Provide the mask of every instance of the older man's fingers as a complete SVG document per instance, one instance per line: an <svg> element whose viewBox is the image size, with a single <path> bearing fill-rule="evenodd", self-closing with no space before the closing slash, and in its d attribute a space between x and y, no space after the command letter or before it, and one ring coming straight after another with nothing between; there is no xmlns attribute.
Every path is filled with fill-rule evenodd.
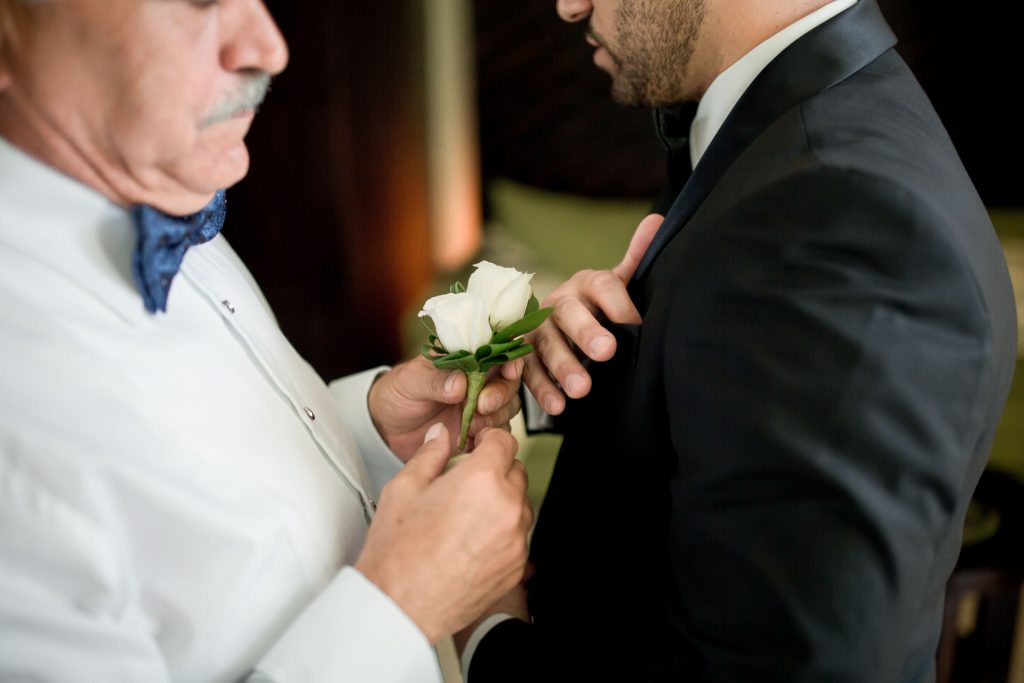
<svg viewBox="0 0 1024 683"><path fill-rule="evenodd" d="M501 375L507 380L519 382L518 381L522 379L525 363L524 359L516 359L516 360L506 363L501 366Z"/></svg>
<svg viewBox="0 0 1024 683"><path fill-rule="evenodd" d="M495 412L517 397L520 382L518 378L511 380L504 378L503 373L494 372L493 377L482 390L478 398L477 410L480 414L487 415Z"/></svg>
<svg viewBox="0 0 1024 683"><path fill-rule="evenodd" d="M497 467L503 474L507 474L517 461L515 457L519 446L517 440L507 431L491 428L486 428L476 435L476 447L473 454L473 461L480 466L489 467Z"/></svg>
<svg viewBox="0 0 1024 683"><path fill-rule="evenodd" d="M450 457L451 449L447 428L442 423L437 423L430 428L426 435L424 444L410 460L403 470L401 476L406 479L416 481L422 486L427 484L439 476Z"/></svg>
<svg viewBox="0 0 1024 683"><path fill-rule="evenodd" d="M457 371L445 372L438 371L429 360L420 356L398 366L383 376L380 381L381 385L388 385L396 398L417 401L431 401L448 404L455 404L460 402L466 397L467 385L465 374Z"/></svg>
<svg viewBox="0 0 1024 683"><path fill-rule="evenodd" d="M521 405L517 394L511 400L504 404L495 412L488 414L478 414L474 416L470 429L470 434L474 435L488 428L495 428L507 430L513 417L520 411Z"/></svg>

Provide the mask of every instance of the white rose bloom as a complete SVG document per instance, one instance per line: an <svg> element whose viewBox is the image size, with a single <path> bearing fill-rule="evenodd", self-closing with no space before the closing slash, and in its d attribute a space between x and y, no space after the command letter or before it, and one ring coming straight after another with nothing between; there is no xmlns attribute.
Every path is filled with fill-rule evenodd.
<svg viewBox="0 0 1024 683"><path fill-rule="evenodd" d="M449 294L432 297L424 303L423 308L419 313L419 317L431 317L441 344L450 354L462 350L473 352L488 343L492 335L484 300L478 295L468 292Z"/></svg>
<svg viewBox="0 0 1024 683"><path fill-rule="evenodd" d="M530 283L534 274L520 272L514 268L501 266L485 261L475 264L476 269L469 279L467 291L481 297L489 313L490 324L495 330L499 330L523 318L528 303L532 295Z"/></svg>

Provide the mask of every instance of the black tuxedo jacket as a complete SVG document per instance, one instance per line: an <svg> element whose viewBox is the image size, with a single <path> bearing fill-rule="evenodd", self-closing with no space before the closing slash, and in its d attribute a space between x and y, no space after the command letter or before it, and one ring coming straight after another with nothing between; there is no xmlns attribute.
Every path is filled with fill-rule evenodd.
<svg viewBox="0 0 1024 683"><path fill-rule="evenodd" d="M469 681L930 681L946 582L958 555L965 509L982 469L1010 386L1016 350L1016 324L1010 280L991 222L933 108L894 48L895 40L873 0L862 2L801 38L769 65L743 96L676 199L631 288L645 322L615 329L620 346L614 360L591 367L594 390L565 415L565 439L533 539L530 603L535 623L506 621L482 640L468 672Z"/></svg>

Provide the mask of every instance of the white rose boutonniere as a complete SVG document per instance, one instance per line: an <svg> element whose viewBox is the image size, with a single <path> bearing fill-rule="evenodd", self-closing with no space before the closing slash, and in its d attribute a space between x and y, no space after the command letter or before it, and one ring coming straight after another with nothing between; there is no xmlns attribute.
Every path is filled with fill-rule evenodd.
<svg viewBox="0 0 1024 683"><path fill-rule="evenodd" d="M427 299L418 315L430 331L428 343L423 345L422 354L441 370L459 370L466 374L468 382L467 401L462 417L459 449L464 449L470 423L476 411L478 397L490 369L529 354L534 349L521 337L541 325L551 312L551 308L541 309L530 285L533 274L483 261L475 265L476 269L469 279L468 288L457 282L452 285L449 293Z"/></svg>

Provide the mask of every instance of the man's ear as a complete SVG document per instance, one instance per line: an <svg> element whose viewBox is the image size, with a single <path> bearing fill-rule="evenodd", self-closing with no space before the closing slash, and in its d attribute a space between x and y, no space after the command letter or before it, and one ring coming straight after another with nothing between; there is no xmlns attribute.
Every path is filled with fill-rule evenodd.
<svg viewBox="0 0 1024 683"><path fill-rule="evenodd" d="M10 67L8 55L9 43L1 28L0 31L0 93L4 92L10 84L11 78Z"/></svg>
<svg viewBox="0 0 1024 683"><path fill-rule="evenodd" d="M7 88L11 82L12 60L26 22L25 9L20 0L0 0L0 92Z"/></svg>
<svg viewBox="0 0 1024 683"><path fill-rule="evenodd" d="M8 62L4 48L5 43L2 36L0 36L0 94L10 85L10 72L7 61Z"/></svg>

